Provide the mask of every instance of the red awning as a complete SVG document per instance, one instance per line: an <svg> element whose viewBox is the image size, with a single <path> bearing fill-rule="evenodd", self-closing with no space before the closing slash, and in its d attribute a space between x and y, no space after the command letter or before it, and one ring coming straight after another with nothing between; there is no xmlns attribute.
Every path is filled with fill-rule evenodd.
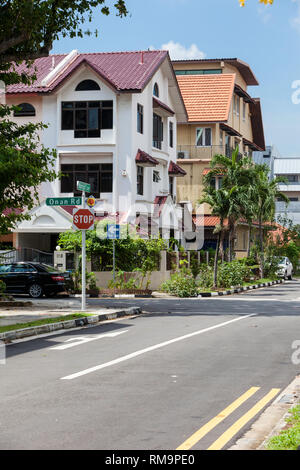
<svg viewBox="0 0 300 470"><path fill-rule="evenodd" d="M147 167L152 167L157 165L160 163L156 159L145 152L139 149L138 150L136 157L136 163L142 166Z"/></svg>
<svg viewBox="0 0 300 470"><path fill-rule="evenodd" d="M158 99L154 97L153 98L153 109L158 108L162 111L164 112L162 113L168 117L174 116L175 114L175 113L169 106L162 102Z"/></svg>
<svg viewBox="0 0 300 470"><path fill-rule="evenodd" d="M186 175L186 171L184 170L178 165L172 161L171 161L169 165L169 167L168 172L170 176L180 177L184 177Z"/></svg>

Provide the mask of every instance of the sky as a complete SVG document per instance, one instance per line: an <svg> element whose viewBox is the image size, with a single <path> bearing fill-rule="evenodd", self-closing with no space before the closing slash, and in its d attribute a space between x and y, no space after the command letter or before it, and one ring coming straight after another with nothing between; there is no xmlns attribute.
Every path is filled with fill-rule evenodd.
<svg viewBox="0 0 300 470"><path fill-rule="evenodd" d="M274 0L272 7L259 4L258 0L247 0L247 6L241 9L238 0L125 0L130 15L123 18L117 17L114 13L107 17L95 12L92 23L86 26L92 31L99 30L98 38L94 35L75 39L62 38L55 42L52 53L69 53L73 48L81 52L98 52L144 50L149 48L160 49L168 49L172 59L191 58L238 58L248 63L259 81L259 86L249 87L248 91L252 96L261 98L266 145L275 145L283 157L300 156L300 0ZM106 4L113 5L113 1L108 0Z"/></svg>

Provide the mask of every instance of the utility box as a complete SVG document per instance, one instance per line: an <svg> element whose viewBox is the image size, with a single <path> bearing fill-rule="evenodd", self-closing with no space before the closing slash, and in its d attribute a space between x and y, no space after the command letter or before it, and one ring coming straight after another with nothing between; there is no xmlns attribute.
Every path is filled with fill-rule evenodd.
<svg viewBox="0 0 300 470"><path fill-rule="evenodd" d="M54 266L58 269L64 271L68 271L74 269L74 256L73 252L65 251L54 251Z"/></svg>

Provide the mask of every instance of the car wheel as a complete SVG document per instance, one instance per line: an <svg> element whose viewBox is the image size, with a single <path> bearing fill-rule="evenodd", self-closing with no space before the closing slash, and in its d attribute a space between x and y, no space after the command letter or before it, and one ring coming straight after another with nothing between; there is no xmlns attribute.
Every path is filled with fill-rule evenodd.
<svg viewBox="0 0 300 470"><path fill-rule="evenodd" d="M32 284L29 288L28 294L29 292L30 297L34 298L38 298L42 297L43 293L43 291L42 287L38 284Z"/></svg>
<svg viewBox="0 0 300 470"><path fill-rule="evenodd" d="M291 273L288 277L288 280L292 280L292 275Z"/></svg>

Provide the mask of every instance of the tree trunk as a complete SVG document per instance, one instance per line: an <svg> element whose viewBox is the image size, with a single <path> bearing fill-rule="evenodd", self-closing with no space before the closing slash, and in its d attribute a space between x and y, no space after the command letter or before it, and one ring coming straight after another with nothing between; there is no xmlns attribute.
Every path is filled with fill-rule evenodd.
<svg viewBox="0 0 300 470"><path fill-rule="evenodd" d="M215 252L214 265L214 272L213 283L213 287L215 288L217 287L217 283L218 265L218 259L220 244L221 236L222 232L221 230L218 234L217 243Z"/></svg>
<svg viewBox="0 0 300 470"><path fill-rule="evenodd" d="M263 228L261 219L259 219L259 240L260 258L260 277L263 278L264 276L264 260L263 241Z"/></svg>
<svg viewBox="0 0 300 470"><path fill-rule="evenodd" d="M248 244L247 253L247 257L250 257L251 243L252 230L252 226L253 225L249 224L248 237Z"/></svg>

